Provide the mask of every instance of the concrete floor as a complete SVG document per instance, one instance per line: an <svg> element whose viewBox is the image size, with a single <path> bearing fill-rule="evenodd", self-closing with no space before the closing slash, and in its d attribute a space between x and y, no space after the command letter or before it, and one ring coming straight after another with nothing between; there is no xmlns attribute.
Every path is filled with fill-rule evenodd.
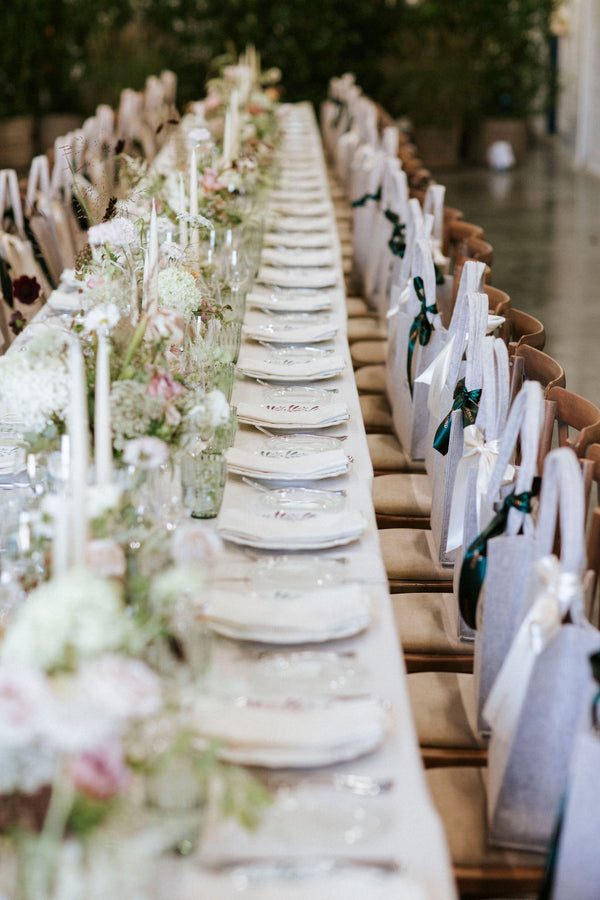
<svg viewBox="0 0 600 900"><path fill-rule="evenodd" d="M530 151L524 164L510 172L495 173L483 168L437 173L438 182L447 186L446 203L463 211L465 220L481 225L494 249L493 284L511 296L513 306L531 313L544 323L547 335L546 351L564 366L568 388L586 397L600 406L600 178L574 171L559 143L548 139Z"/></svg>

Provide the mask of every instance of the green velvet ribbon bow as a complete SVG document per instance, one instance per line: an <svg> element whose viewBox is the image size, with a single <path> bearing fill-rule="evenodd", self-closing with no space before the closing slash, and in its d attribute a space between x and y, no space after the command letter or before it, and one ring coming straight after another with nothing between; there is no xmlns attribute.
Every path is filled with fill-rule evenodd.
<svg viewBox="0 0 600 900"><path fill-rule="evenodd" d="M428 306L425 295L423 279L418 275L412 280L417 297L421 304L421 308L411 325L409 332L409 338L407 358L407 375L411 398L413 394L412 365L414 352L417 341L422 346L426 346L430 339L434 329L432 324L427 317L427 313L436 314L438 310L435 303Z"/></svg>
<svg viewBox="0 0 600 900"><path fill-rule="evenodd" d="M379 186L377 190L374 194L365 194L360 198L352 202L352 207L355 208L364 206L368 200L380 201L383 189Z"/></svg>
<svg viewBox="0 0 600 900"><path fill-rule="evenodd" d="M455 388L453 397L454 401L451 410L439 425L435 433L433 445L435 450L445 456L448 452L451 429L451 422L452 412L462 409L463 428L475 423L478 413L481 389L467 391L465 387L465 378L459 380Z"/></svg>
<svg viewBox="0 0 600 900"><path fill-rule="evenodd" d="M404 257L406 248L405 229L405 224L400 222L398 215L391 210L386 210L384 214L387 219L394 225L392 235L388 243L389 248L393 254L402 258Z"/></svg>
<svg viewBox="0 0 600 900"><path fill-rule="evenodd" d="M527 491L517 495L513 491L504 499L500 508L489 524L475 539L468 547L463 559L460 575L458 595L460 612L463 619L470 628L476 628L476 615L478 602L481 589L485 577L487 565L487 544L489 540L500 535L505 532L510 509L514 508L525 514L531 514L531 500L540 493L541 479L537 476L533 481L531 491Z"/></svg>

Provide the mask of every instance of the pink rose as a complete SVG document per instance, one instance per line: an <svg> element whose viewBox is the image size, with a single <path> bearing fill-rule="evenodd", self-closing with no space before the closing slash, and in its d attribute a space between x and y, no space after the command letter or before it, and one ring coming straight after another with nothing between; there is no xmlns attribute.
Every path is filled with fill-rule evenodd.
<svg viewBox="0 0 600 900"><path fill-rule="evenodd" d="M178 344L182 343L185 332L185 322L181 314L172 309L161 307L149 316L145 334L145 340L167 340L172 344Z"/></svg>
<svg viewBox="0 0 600 900"><path fill-rule="evenodd" d="M203 176L201 181L201 185L204 191L208 193L214 191L219 190L225 187L223 183L219 181L219 176L216 170L209 167L206 167L203 172Z"/></svg>
<svg viewBox="0 0 600 900"><path fill-rule="evenodd" d="M128 786L131 777L124 760L123 750L120 740L115 737L107 740L92 751L85 752L75 759L71 768L71 773L76 789L97 800L106 800L118 794Z"/></svg>
<svg viewBox="0 0 600 900"><path fill-rule="evenodd" d="M147 393L153 397L160 397L168 401L180 395L185 390L182 384L174 380L170 373L156 373L152 378L148 386Z"/></svg>

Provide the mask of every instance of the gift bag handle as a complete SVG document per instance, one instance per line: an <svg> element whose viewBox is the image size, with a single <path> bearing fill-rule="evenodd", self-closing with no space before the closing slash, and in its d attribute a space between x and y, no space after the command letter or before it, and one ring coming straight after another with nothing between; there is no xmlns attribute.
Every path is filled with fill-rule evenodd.
<svg viewBox="0 0 600 900"><path fill-rule="evenodd" d="M19 190L17 175L15 169L4 169L0 171L0 216L3 216L8 207L12 207L15 225L18 233L21 238L26 240L23 212Z"/></svg>
<svg viewBox="0 0 600 900"><path fill-rule="evenodd" d="M519 434L521 438L521 463L518 471L515 489L517 495L531 491L537 468L538 449L544 418L544 405L542 389L538 382L528 381L523 386L513 403L502 435L499 454L490 481L487 497L488 504L492 509L498 499L505 472L516 445ZM512 506L509 512L506 531L510 535L516 534L522 524L527 523L527 514Z"/></svg>
<svg viewBox="0 0 600 900"><path fill-rule="evenodd" d="M484 277L486 267L484 263L474 260L467 260L463 267L456 299L452 316L449 324L448 333L450 337L457 332L458 320L457 314L459 314L462 306L466 304L466 298L469 293L476 292L483 292Z"/></svg>
<svg viewBox="0 0 600 900"><path fill-rule="evenodd" d="M433 239L441 246L443 241L443 214L445 195L446 190L445 186L438 184L433 184L428 186L425 196L423 206L423 214L432 213L434 217L434 225L432 235Z"/></svg>
<svg viewBox="0 0 600 900"><path fill-rule="evenodd" d="M36 197L36 193L41 193L45 199L49 199L50 195L50 178L48 160L45 155L40 155L33 158L30 168L26 195L25 210L30 216L35 204Z"/></svg>
<svg viewBox="0 0 600 900"><path fill-rule="evenodd" d="M557 523L560 522L560 557L561 571L581 575L585 567L585 499L584 482L579 461L572 448L564 447L556 449L548 455L544 467L543 487L541 493L536 534L536 554L539 558L553 554Z"/></svg>
<svg viewBox="0 0 600 900"><path fill-rule="evenodd" d="M477 420L477 426L484 433L487 442L499 439L506 419L508 403L508 354L506 350L506 346L502 340L487 336L483 339L482 354L483 378L481 400Z"/></svg>

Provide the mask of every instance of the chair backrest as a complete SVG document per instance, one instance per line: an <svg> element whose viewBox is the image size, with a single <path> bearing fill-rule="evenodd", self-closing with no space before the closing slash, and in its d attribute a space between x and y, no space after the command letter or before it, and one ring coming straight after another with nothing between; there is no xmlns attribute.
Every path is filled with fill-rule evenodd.
<svg viewBox="0 0 600 900"><path fill-rule="evenodd" d="M444 233L443 250L444 254L448 256L455 253L457 247L463 242L472 237L480 239L484 239L484 230L481 226L455 218L445 219L444 228Z"/></svg>
<svg viewBox="0 0 600 900"><path fill-rule="evenodd" d="M505 292L488 284L485 284L482 291L488 295L489 311L497 315L505 315L506 310L510 309L511 305L511 300L509 295Z"/></svg>
<svg viewBox="0 0 600 900"><path fill-rule="evenodd" d="M511 403L525 380L534 380L540 383L546 396L553 387L565 387L566 381L564 368L554 359L542 351L528 345L523 344L518 347L510 360L511 374Z"/></svg>
<svg viewBox="0 0 600 900"><path fill-rule="evenodd" d="M593 443L600 443L600 409L590 401L560 386L554 386L547 392L547 399L556 404L556 415L558 442L560 446L571 446L579 457L583 457L588 446ZM573 436L569 434L570 429L575 430L578 434Z"/></svg>
<svg viewBox="0 0 600 900"><path fill-rule="evenodd" d="M541 321L529 314L514 308L506 311L506 322L502 327L500 335L507 344L510 356L514 353L519 346L526 344L540 350L544 349L546 337L545 329Z"/></svg>

